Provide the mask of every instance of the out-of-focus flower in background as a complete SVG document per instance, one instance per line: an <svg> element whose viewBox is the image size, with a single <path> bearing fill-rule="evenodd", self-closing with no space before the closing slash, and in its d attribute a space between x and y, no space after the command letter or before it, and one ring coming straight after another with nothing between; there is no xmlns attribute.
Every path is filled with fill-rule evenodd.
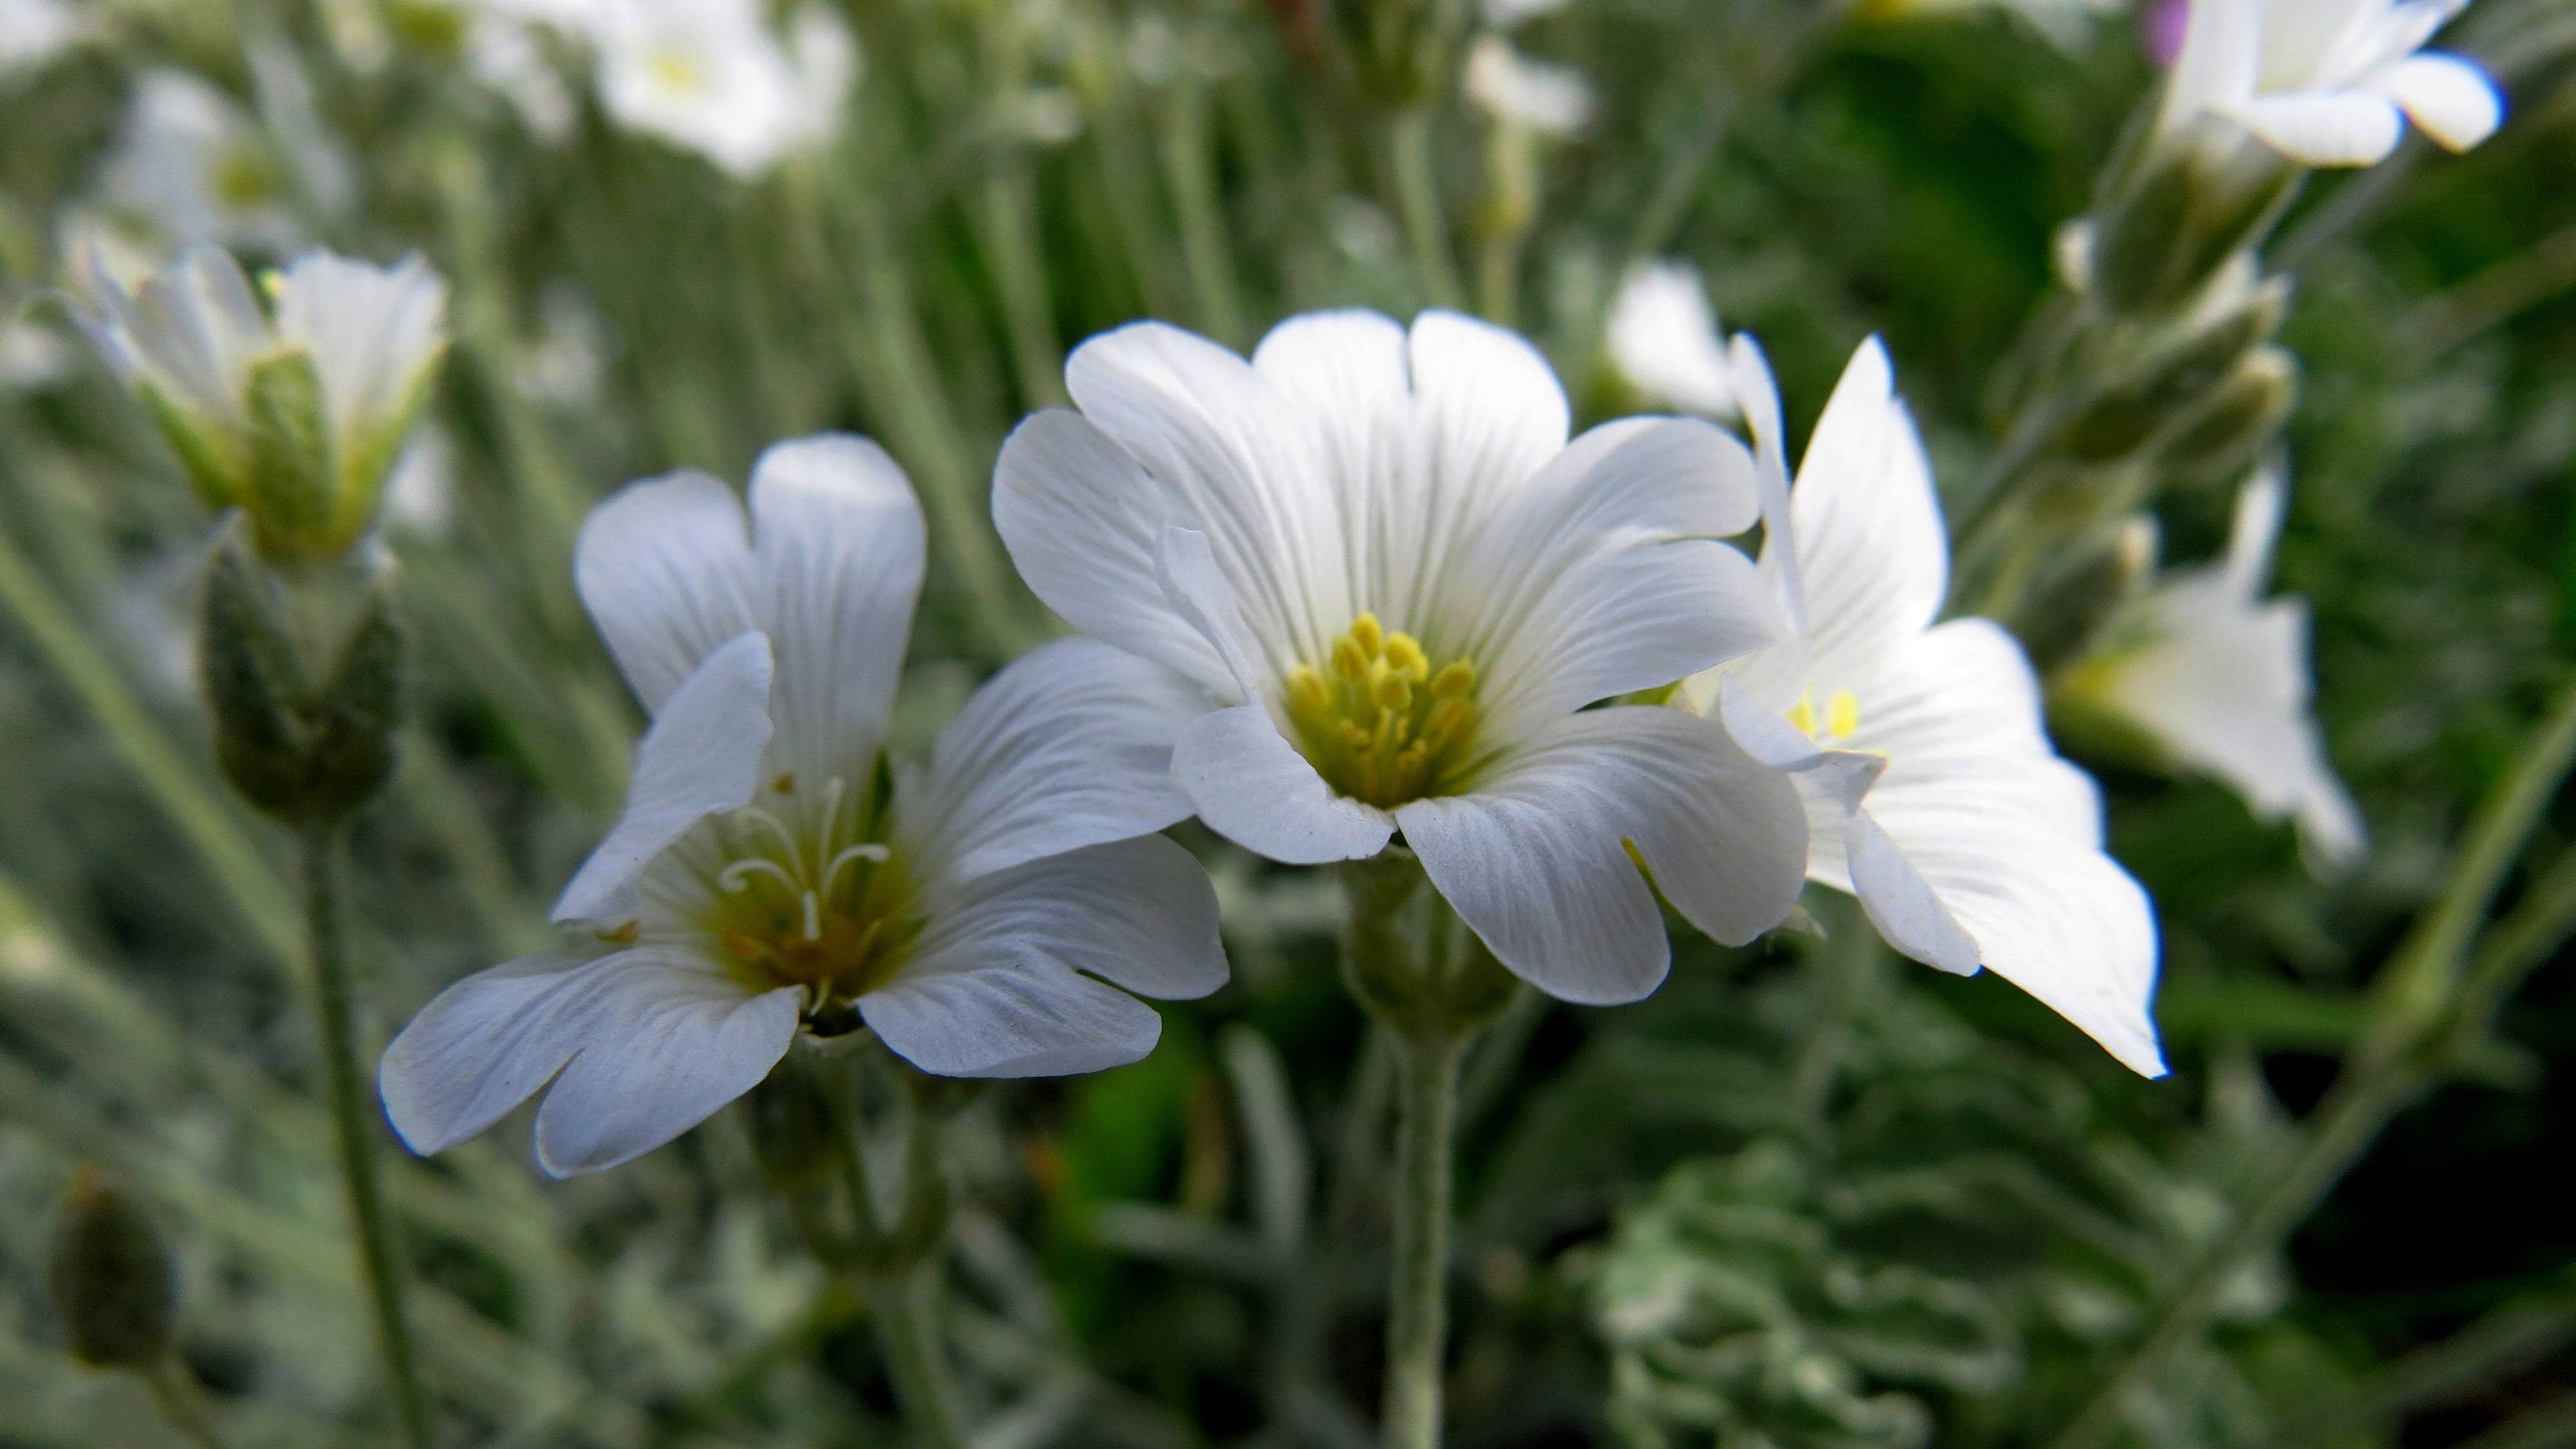
<svg viewBox="0 0 2576 1449"><path fill-rule="evenodd" d="M0 0L0 86L18 77L35 74L97 35L96 17L89 9L63 0Z"/></svg>
<svg viewBox="0 0 2576 1449"><path fill-rule="evenodd" d="M171 245L215 244L279 253L292 249L303 232L290 211L291 189L285 158L249 113L210 82L182 70L154 69L139 76L103 179L105 199L112 207L149 226L161 242Z"/></svg>
<svg viewBox="0 0 2576 1449"><path fill-rule="evenodd" d="M1776 618L1751 559L1719 540L1748 530L1758 514L1752 458L1733 438L1697 419L1627 419L1569 440L1569 404L1543 357L1511 332L1449 313L1425 313L1408 329L1372 312L1297 317L1270 332L1251 360L1168 325L1139 324L1090 340L1066 370L1078 411L1045 411L1012 433L996 471L995 521L1024 579L1076 628L1182 671L1212 698L1175 749L1174 773L1202 821L1250 850L1288 864L1375 858L1399 827L1434 885L1509 970L1561 1000L1603 1004L1642 998L1664 979L1670 948L1640 857L1668 901L1713 938L1740 943L1775 925L1792 907L1805 861L1803 817L1791 784L1747 757L1714 724L1663 708L1584 706L1679 679L1776 638Z"/></svg>
<svg viewBox="0 0 2576 1449"><path fill-rule="evenodd" d="M1605 346L1611 366L1652 405L1673 408L1703 416L1730 419L1738 415L1728 352L1697 266L1670 259L1639 264L1628 273L1610 307L1605 332Z"/></svg>
<svg viewBox="0 0 2576 1449"><path fill-rule="evenodd" d="M2282 477L2267 470L2248 481L2239 495L2227 554L2218 564L2174 571L2114 619L2097 651L2053 682L2053 694L2076 721L2130 734L2129 743L2168 767L2210 774L2230 786L2265 820L2295 820L2305 853L2322 870L2345 866L2362 854L2367 835L2357 808L2332 767L2310 707L2309 625L2303 599L2263 597L2287 498Z"/></svg>
<svg viewBox="0 0 2576 1449"><path fill-rule="evenodd" d="M1477 40L1467 59L1463 83L1467 95L1495 120L1541 135L1566 136L1581 131L1594 112L1596 100L1589 82L1573 67L1527 58L1500 34L1488 33Z"/></svg>
<svg viewBox="0 0 2576 1449"><path fill-rule="evenodd" d="M922 513L900 468L868 441L831 434L774 446L755 467L749 508L720 480L688 472L633 485L592 512L575 561L582 597L654 722L640 745L625 814L565 890L554 919L591 939L470 976L434 999L387 1049L379 1078L390 1120L416 1152L438 1152L474 1136L551 1082L535 1126L538 1161L555 1175L612 1167L661 1145L760 1083L804 1032L823 1039L865 1027L914 1066L946 1076L1025 1077L1096 1070L1141 1059L1160 1036L1157 1013L1102 980L1161 997L1201 997L1226 979L1214 891L1188 851L1153 833L1188 813L1169 775L1170 740L1189 717L1188 687L1148 663L1090 640L1059 641L1020 658L977 694L940 736L926 773L890 771L884 743L925 560Z"/></svg>
<svg viewBox="0 0 2576 1449"><path fill-rule="evenodd" d="M2090 39L2099 23L2125 9L2131 0L1865 0L1860 13L1879 20L1908 20L1966 16L1981 12L2000 13L2024 24L2050 42L2071 51Z"/></svg>
<svg viewBox="0 0 2576 1449"><path fill-rule="evenodd" d="M2102 802L2094 782L2055 754L2043 729L2040 684L2020 645L1998 624L1972 617L1936 623L1948 589L1948 545L1929 463L1882 346L1872 339L1856 353L1814 430L1783 516L1775 508L1763 558L1799 628L1788 641L1689 680L1684 701L1723 720L1757 759L1798 774L1810 810L1809 878L1857 897L1882 938L1909 957L1963 975L1986 966L2059 1012L2137 1072L2160 1077L2166 1069L2149 1008L2157 970L2157 930L2144 890L2104 852ZM1768 480L1787 477L1778 394L1757 347L1737 339L1735 383Z"/></svg>
<svg viewBox="0 0 2576 1449"><path fill-rule="evenodd" d="M2410 119L2434 141L2454 152L2476 146L2502 122L2503 99L2497 85L2474 60L2422 47L2460 6L2435 0L2205 0L2190 6L2156 125L2165 136L2187 135L2204 113L2234 123L2293 161L2319 167L2371 165L2393 152Z"/></svg>
<svg viewBox="0 0 2576 1449"><path fill-rule="evenodd" d="M783 38L753 0L623 0L602 6L590 20L589 33L599 49L598 83L602 104L618 124L699 153L737 179L758 177L790 155L823 147L840 128L860 63L856 43L845 23L821 5L804 5L790 14Z"/></svg>
<svg viewBox="0 0 2576 1449"><path fill-rule="evenodd" d="M103 313L86 324L103 355L144 405L211 506L247 511L262 552L279 561L336 556L373 525L386 477L422 404L444 346L445 283L416 256L383 268L316 250L265 280L275 307L265 312L237 264L220 249L199 246L132 289L102 271L92 281Z"/></svg>

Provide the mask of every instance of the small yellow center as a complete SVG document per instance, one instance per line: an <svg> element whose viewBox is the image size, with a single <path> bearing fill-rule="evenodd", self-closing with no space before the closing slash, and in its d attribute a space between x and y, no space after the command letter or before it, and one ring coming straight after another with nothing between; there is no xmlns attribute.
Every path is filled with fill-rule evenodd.
<svg viewBox="0 0 2576 1449"><path fill-rule="evenodd" d="M1836 690L1827 697L1820 730L1811 690L1803 692L1786 717L1798 730L1821 742L1847 740L1857 733L1859 726L1859 710L1856 696L1850 690Z"/></svg>
<svg viewBox="0 0 2576 1449"><path fill-rule="evenodd" d="M1407 633L1386 631L1374 614L1364 612L1331 644L1322 666L1300 665L1288 675L1285 706L1304 753L1327 782L1343 795L1383 808L1450 791L1470 761L1477 721L1477 670L1463 657L1434 668L1419 641Z"/></svg>
<svg viewBox="0 0 2576 1449"><path fill-rule="evenodd" d="M736 976L763 990L792 985L809 988L809 1018L884 983L921 930L911 881L888 845L867 837L882 834L865 819L882 811L844 809L844 782L834 777L814 799L798 800L794 776L783 775L768 788L776 802L749 805L721 822L731 860L717 873L715 898L704 924Z"/></svg>
<svg viewBox="0 0 2576 1449"><path fill-rule="evenodd" d="M694 91L704 88L705 80L703 69L694 54L678 49L660 49L653 54L648 64L649 73L656 82L667 89L679 91Z"/></svg>

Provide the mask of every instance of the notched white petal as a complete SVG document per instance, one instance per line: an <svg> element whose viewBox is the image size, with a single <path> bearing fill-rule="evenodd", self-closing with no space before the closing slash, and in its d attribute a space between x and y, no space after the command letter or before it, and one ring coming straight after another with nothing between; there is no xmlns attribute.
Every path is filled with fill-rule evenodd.
<svg viewBox="0 0 2576 1449"><path fill-rule="evenodd" d="M771 735L769 700L773 664L768 637L752 631L717 649L671 696L638 747L625 813L564 891L552 914L557 922L597 920L616 911L644 866L702 818L746 805L758 787L762 755Z"/></svg>

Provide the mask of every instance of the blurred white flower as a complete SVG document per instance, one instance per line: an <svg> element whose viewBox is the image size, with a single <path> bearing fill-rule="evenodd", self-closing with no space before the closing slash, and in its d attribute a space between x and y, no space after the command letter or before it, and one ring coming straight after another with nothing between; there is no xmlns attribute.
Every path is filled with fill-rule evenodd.
<svg viewBox="0 0 2576 1449"><path fill-rule="evenodd" d="M2103 710L2143 733L2176 765L2215 776L2235 790L2265 820L2295 819L2303 847L2321 870L2346 866L2366 849L2366 831L2357 808L2332 768L2310 708L2309 626L2303 599L2263 597L2285 505L2285 486L2278 474L2259 472L2240 491L2226 557L2218 564L2172 572L2113 624L2096 656L2076 666L2060 686L2078 707Z"/></svg>
<svg viewBox="0 0 2576 1449"><path fill-rule="evenodd" d="M519 115L531 135L543 143L560 143L571 134L577 115L574 98L529 25L501 14L477 13L469 18L465 39L465 64L469 75L508 102Z"/></svg>
<svg viewBox="0 0 2576 1449"><path fill-rule="evenodd" d="M1730 359L1698 268L1685 261L1670 260L1637 264L1629 273L1610 307L1604 342L1613 367L1654 405L1716 418L1732 418L1739 412L1730 377Z"/></svg>
<svg viewBox="0 0 2576 1449"><path fill-rule="evenodd" d="M148 222L164 242L181 245L216 244L279 252L293 248L300 230L287 211L290 188L285 163L253 118L223 92L194 74L167 68L145 72L137 82L104 176L107 197L116 206Z"/></svg>
<svg viewBox="0 0 2576 1449"><path fill-rule="evenodd" d="M384 516L387 527L434 540L446 538L452 530L457 506L453 444L445 428L433 422L419 428L394 463L384 490Z"/></svg>
<svg viewBox="0 0 2576 1449"><path fill-rule="evenodd" d="M1582 74L1571 67L1528 59L1499 34L1488 33L1477 40L1467 60L1463 84L1467 95L1495 119L1540 134L1561 136L1576 133L1587 123L1596 105L1592 89Z"/></svg>
<svg viewBox="0 0 2576 1449"><path fill-rule="evenodd" d="M1872 0L1865 8L1868 13L1908 19L1953 16L1999 11L2023 23L2051 43L2071 51L2088 41L2100 20L2127 10L2130 0Z"/></svg>
<svg viewBox="0 0 2576 1449"><path fill-rule="evenodd" d="M665 1143L761 1081L803 1032L838 1034L864 1025L919 1069L953 1076L1022 1077L1096 1070L1142 1058L1159 1037L1158 1014L1107 982L1163 997L1199 997L1225 979L1214 892L1187 850L1153 833L1188 813L1169 777L1170 742L1186 719L1187 687L1150 665L1090 640L1059 641L1020 658L980 691L938 738L927 772L890 772L883 747L925 556L922 515L904 474L872 442L830 434L774 446L755 467L748 507L720 480L687 472L634 484L594 510L578 542L575 573L585 603L654 722L640 744L625 814L568 886L553 915L589 942L492 968L452 986L427 1006L386 1050L379 1082L392 1125L417 1152L437 1152L473 1136L551 1082L534 1130L539 1163L557 1175L614 1166Z"/></svg>
<svg viewBox="0 0 2576 1449"><path fill-rule="evenodd" d="M838 131L859 64L855 41L844 23L821 4L808 4L794 11L784 40L771 27L756 0L605 0L588 29L600 52L598 83L603 104L617 123L698 152L738 179L757 177L791 154L820 148Z"/></svg>
<svg viewBox="0 0 2576 1449"><path fill-rule="evenodd" d="M1483 9L1487 23L1499 29L1510 29L1565 8L1572 0L1484 0Z"/></svg>
<svg viewBox="0 0 2576 1449"><path fill-rule="evenodd" d="M1966 618L1935 624L1948 586L1948 547L1930 467L1882 346L1873 338L1857 352L1819 420L1790 490L1778 399L1767 365L1749 339L1737 338L1735 378L1771 503L1763 562L1798 630L1788 642L1687 681L1685 702L1720 718L1757 758L1798 774L1810 810L1809 878L1855 896L1884 940L1911 958L1964 975L1986 966L2060 1013L2133 1069L2153 1077L2166 1071L2149 1009L2157 968L2157 932L2146 894L2103 850L2102 806L2095 783L2055 754L2043 730L2041 688L2018 642L1989 620Z"/></svg>
<svg viewBox="0 0 2576 1449"><path fill-rule="evenodd" d="M98 33L94 16L84 9L61 0L0 0L0 81L40 71Z"/></svg>
<svg viewBox="0 0 2576 1449"><path fill-rule="evenodd" d="M71 354L52 330L23 316L0 320L0 391L34 390L48 386L68 373Z"/></svg>
<svg viewBox="0 0 2576 1449"><path fill-rule="evenodd" d="M264 550L341 552L371 525L387 472L422 405L444 345L445 284L417 255L385 268L314 250L266 278L274 312L263 311L236 262L219 248L197 247L132 289L97 266L91 282L102 312L84 325L121 380L141 399L211 505L248 509ZM319 436L307 439L298 428L254 428L255 409L311 409ZM317 451L286 454L288 444Z"/></svg>
<svg viewBox="0 0 2576 1449"><path fill-rule="evenodd" d="M1271 332L1250 360L1164 324L1138 324L1090 340L1068 362L1068 388L1079 409L1040 412L1010 436L996 470L994 519L1021 573L1040 597L1083 632L1182 671L1210 697L1175 749L1174 775L1202 821L1252 851L1288 863L1376 857L1399 828L1433 883L1508 969L1559 999L1603 1004L1646 996L1666 974L1670 944L1636 850L1667 899L1710 936L1740 944L1777 924L1793 905L1805 859L1803 819L1793 786L1738 751L1713 724L1670 709L1585 707L1675 680L1773 640L1774 615L1750 559L1717 539L1747 530L1757 516L1752 459L1734 439L1698 420L1634 418L1569 439L1569 404L1543 358L1513 333L1453 314L1426 312L1409 329L1369 312L1296 317Z"/></svg>
<svg viewBox="0 0 2576 1449"><path fill-rule="evenodd" d="M538 309L538 333L532 346L515 361L511 372L518 386L538 399L567 408L585 407L599 395L607 348L606 329L597 312L576 284L559 280L545 288Z"/></svg>
<svg viewBox="0 0 2576 1449"><path fill-rule="evenodd" d="M2159 114L2158 130L2169 135L2184 133L2204 111L2235 123L2294 162L2319 167L2370 165L2394 150L2409 118L2435 142L2454 151L2472 148L2496 130L2502 119L2503 99L2493 80L2472 60L2421 47L2467 0L2199 0L2192 4Z"/></svg>

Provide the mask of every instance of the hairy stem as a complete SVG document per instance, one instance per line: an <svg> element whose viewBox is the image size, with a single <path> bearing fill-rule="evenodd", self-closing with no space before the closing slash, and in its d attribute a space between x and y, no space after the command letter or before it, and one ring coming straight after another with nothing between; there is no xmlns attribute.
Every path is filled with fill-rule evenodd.
<svg viewBox="0 0 2576 1449"><path fill-rule="evenodd" d="M1396 1142L1397 1168L1394 1208L1394 1261L1387 1335L1382 1440L1387 1449L1434 1449L1440 1443L1448 1238L1453 1203L1455 1131L1460 1064L1471 1033L1423 1031L1400 1038L1398 1056L1400 1083Z"/></svg>
<svg viewBox="0 0 2576 1449"><path fill-rule="evenodd" d="M404 1302L404 1280L398 1261L395 1227L384 1209L374 1154L374 1119L368 1103L367 1076L361 1064L354 985L342 927L336 863L337 828L316 823L300 830L298 844L314 973L319 1034L338 1156L378 1346L404 1441L416 1449L432 1444L427 1403L420 1385Z"/></svg>
<svg viewBox="0 0 2576 1449"><path fill-rule="evenodd" d="M917 1443L928 1449L962 1449L967 1442L958 1419L942 1349L937 1312L938 1271L934 1262L925 1262L875 1279L868 1293L879 1344L907 1422Z"/></svg>

